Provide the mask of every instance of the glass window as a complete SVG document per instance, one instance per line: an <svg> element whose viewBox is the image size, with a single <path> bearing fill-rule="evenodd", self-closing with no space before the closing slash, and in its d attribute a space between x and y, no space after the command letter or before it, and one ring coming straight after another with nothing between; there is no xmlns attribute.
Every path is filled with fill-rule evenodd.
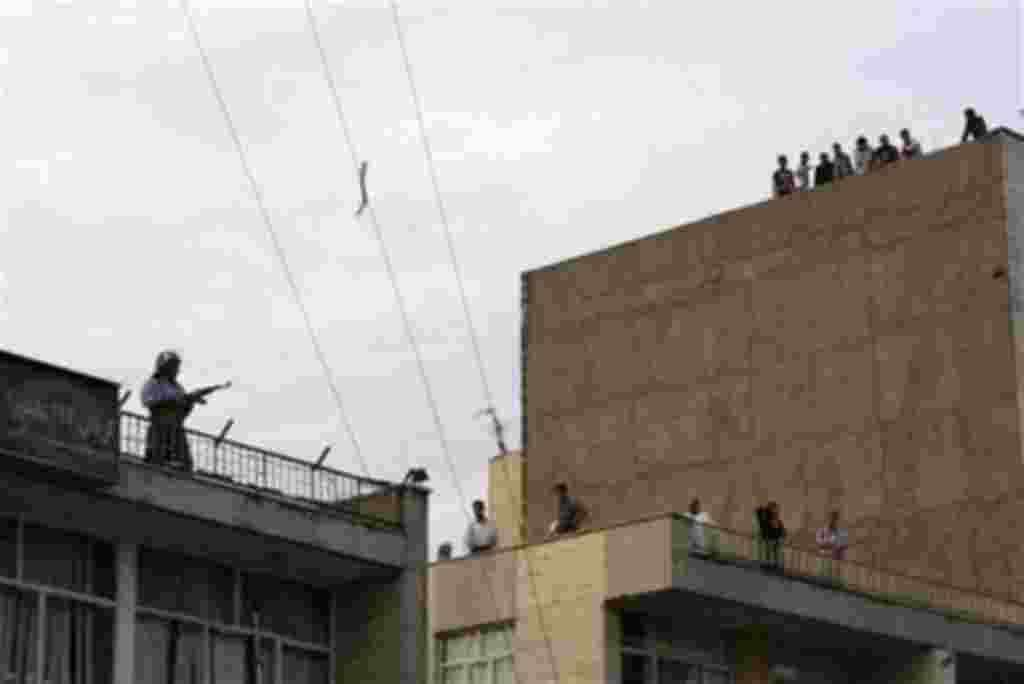
<svg viewBox="0 0 1024 684"><path fill-rule="evenodd" d="M643 617L624 613L621 617L621 621L623 637L623 644L628 647L639 648L646 648L647 626Z"/></svg>
<svg viewBox="0 0 1024 684"><path fill-rule="evenodd" d="M255 662L251 658L253 654L250 648L251 640L242 636L213 633L212 661L213 681L235 684L249 684L253 681L255 673Z"/></svg>
<svg viewBox="0 0 1024 684"><path fill-rule="evenodd" d="M664 658L660 658L658 664L658 684L701 684L700 671L699 667L683 662Z"/></svg>
<svg viewBox="0 0 1024 684"><path fill-rule="evenodd" d="M230 569L210 562L174 553L143 548L139 552L139 601L141 605L163 610L182 613L224 624L232 624L234 620L234 572Z"/></svg>
<svg viewBox="0 0 1024 684"><path fill-rule="evenodd" d="M455 634L439 639L438 648L440 681L444 684L515 684L515 674L512 650L513 629L511 625L487 627L483 629Z"/></svg>
<svg viewBox="0 0 1024 684"><path fill-rule="evenodd" d="M44 644L43 681L49 684L105 684L113 679L113 618L110 610L63 599L49 598L46 603Z"/></svg>
<svg viewBox="0 0 1024 684"><path fill-rule="evenodd" d="M703 671L702 684L730 684L732 680L730 673L726 670L714 668L705 668Z"/></svg>
<svg viewBox="0 0 1024 684"><path fill-rule="evenodd" d="M648 674L650 657L645 654L623 653L622 662L622 680L623 684L648 684Z"/></svg>
<svg viewBox="0 0 1024 684"><path fill-rule="evenodd" d="M286 647L283 651L283 661L284 679L283 684L327 684L329 675L327 656L318 653L314 653Z"/></svg>
<svg viewBox="0 0 1024 684"><path fill-rule="evenodd" d="M24 577L26 581L86 593L92 593L108 598L114 598L114 551L111 545L79 534L28 524L24 528Z"/></svg>
<svg viewBox="0 0 1024 684"><path fill-rule="evenodd" d="M330 594L302 584L263 575L247 574L243 576L242 597L242 612L243 624L309 643L326 644L329 638Z"/></svg>
<svg viewBox="0 0 1024 684"><path fill-rule="evenodd" d="M17 542L17 526L18 524L16 519L0 519L0 575L12 578L16 576Z"/></svg>
<svg viewBox="0 0 1024 684"><path fill-rule="evenodd" d="M168 673L172 667L174 673L173 684L202 684L205 680L205 664L202 629L197 626L145 616L139 616L136 628L135 684L168 684Z"/></svg>
<svg viewBox="0 0 1024 684"><path fill-rule="evenodd" d="M36 615L37 601L36 595L3 587L0 591L0 681L16 684L24 684L35 682L36 662L36 648L38 632Z"/></svg>

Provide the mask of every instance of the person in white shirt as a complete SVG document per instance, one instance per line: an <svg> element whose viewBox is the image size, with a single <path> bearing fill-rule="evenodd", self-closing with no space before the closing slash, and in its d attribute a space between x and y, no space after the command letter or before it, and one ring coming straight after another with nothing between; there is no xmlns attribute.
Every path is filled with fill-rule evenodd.
<svg viewBox="0 0 1024 684"><path fill-rule="evenodd" d="M854 154L855 170L858 175L863 175L872 169L872 160L874 156L874 151L869 144L866 137L862 136L857 139Z"/></svg>
<svg viewBox="0 0 1024 684"><path fill-rule="evenodd" d="M812 167L810 161L810 155L808 151L803 151L800 157L800 163L796 171L796 175L798 182L798 189L805 191L811 189L811 173Z"/></svg>
<svg viewBox="0 0 1024 684"><path fill-rule="evenodd" d="M498 542L498 535L497 530L489 521L486 515L485 505L483 501L477 500L472 503L475 520L468 527L465 537L465 545L470 555L494 549Z"/></svg>
<svg viewBox="0 0 1024 684"><path fill-rule="evenodd" d="M702 511L699 499L695 498L690 502L689 511L683 515L692 522L690 537L690 546L691 550L699 553L706 553L709 549L706 537L705 525L711 525L713 522L708 514Z"/></svg>

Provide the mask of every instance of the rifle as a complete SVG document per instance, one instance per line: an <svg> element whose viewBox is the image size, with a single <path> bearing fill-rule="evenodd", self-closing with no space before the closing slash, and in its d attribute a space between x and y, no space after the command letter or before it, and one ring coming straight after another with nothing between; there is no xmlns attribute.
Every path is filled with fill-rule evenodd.
<svg viewBox="0 0 1024 684"><path fill-rule="evenodd" d="M191 392L188 395L192 402L197 403L205 403L205 398L215 392L232 387L232 382L229 381L222 384L207 386Z"/></svg>

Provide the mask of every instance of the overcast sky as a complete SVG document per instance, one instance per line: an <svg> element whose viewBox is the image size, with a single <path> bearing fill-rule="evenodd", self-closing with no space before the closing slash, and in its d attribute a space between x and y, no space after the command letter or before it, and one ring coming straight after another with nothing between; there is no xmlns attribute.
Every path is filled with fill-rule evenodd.
<svg viewBox="0 0 1024 684"><path fill-rule="evenodd" d="M518 446L521 272L765 198L776 153L822 152L833 142L909 127L931 150L958 140L964 105L973 105L994 125L1018 126L1018 24L1013 2L692 2L623 0L568 3L404 0L402 14L444 194L491 385ZM331 467L361 472L250 193L177 1L5 0L0 5L0 205L0 347L118 380L137 392L161 348L182 349L187 387L232 379L237 383L195 414L191 425L214 432L233 416L233 437L310 460L332 442ZM202 36L333 369L373 477L395 480L414 464L432 473L432 551L444 539L460 540L466 522L439 444L371 226L353 218L358 187L305 21L303 0L215 2L193 0ZM485 468L495 449L483 422L472 417L484 405L386 0L316 1L314 5L360 156L370 161L370 192L419 336L462 486L469 500L485 494Z"/></svg>

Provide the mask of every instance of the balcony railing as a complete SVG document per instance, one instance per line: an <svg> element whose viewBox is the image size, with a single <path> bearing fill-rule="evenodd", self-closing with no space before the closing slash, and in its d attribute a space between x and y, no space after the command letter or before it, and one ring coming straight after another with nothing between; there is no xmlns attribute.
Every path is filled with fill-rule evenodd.
<svg viewBox="0 0 1024 684"><path fill-rule="evenodd" d="M788 544L780 544L777 565L765 542L756 536L716 526L703 525L703 545L694 544L701 537L692 535L692 522L684 516L675 515L686 530L685 543L689 553L716 561L755 567L789 577L859 594L873 600L942 613L948 617L965 621L999 625L1024 625L1024 604L1015 600L957 587L936 581L870 566L853 561L832 559L829 553Z"/></svg>
<svg viewBox="0 0 1024 684"><path fill-rule="evenodd" d="M194 475L215 479L272 496L283 497L307 504L364 517L386 526L401 526L400 501L395 484L361 477L291 458L287 456L226 439L222 440L208 433L187 429L186 433L192 458ZM121 454L141 459L145 457L149 418L124 411L121 415Z"/></svg>

